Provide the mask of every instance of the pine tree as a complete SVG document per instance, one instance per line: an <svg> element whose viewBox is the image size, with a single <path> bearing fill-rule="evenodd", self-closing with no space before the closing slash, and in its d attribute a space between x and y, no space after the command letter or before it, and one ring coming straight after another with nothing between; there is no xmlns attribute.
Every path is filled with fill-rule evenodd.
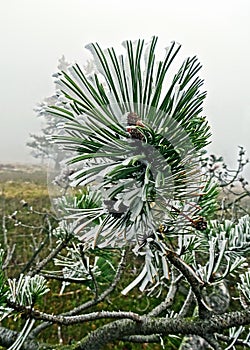
<svg viewBox="0 0 250 350"><path fill-rule="evenodd" d="M43 107L47 118L58 118L58 130L49 141L61 148L66 154L63 165L67 164L70 174L66 191L53 201L59 215L59 224L52 232L56 245L49 255L32 265L26 275L20 275L18 280L1 278L2 316L22 314L26 321L23 330L10 349L29 348L27 340L41 332L52 324L69 325L105 319L111 320L66 349L100 349L117 340L135 343L158 343L170 349L212 348L217 349L239 349L249 347L250 299L250 279L247 255L250 248L250 215L242 215L238 218L225 218L225 208L220 206L220 190L237 180L240 172L230 181L222 183L216 174L215 159L212 165L206 157L205 148L209 142L210 132L206 118L201 114L206 92L202 91L203 80L198 76L201 65L196 57L187 58L173 75L173 66L181 45L171 42L162 60L157 60L156 53L157 38L153 37L149 43L139 40L135 42L127 41L123 43L124 52L118 56L113 48L102 50L98 44L86 45L93 56L87 67L82 68L77 64L67 65L56 74L56 90L55 101ZM62 282L62 290L76 282L92 292L93 298L59 315L37 309L37 300L49 291L45 280L56 279ZM135 291L144 297L155 298L157 305L149 305L146 312L109 309L100 311L97 306L113 293L118 287L121 299ZM134 272L126 285L121 281L126 268L132 265ZM44 269L53 260L56 272L49 272ZM241 179L246 194L246 183Z"/></svg>

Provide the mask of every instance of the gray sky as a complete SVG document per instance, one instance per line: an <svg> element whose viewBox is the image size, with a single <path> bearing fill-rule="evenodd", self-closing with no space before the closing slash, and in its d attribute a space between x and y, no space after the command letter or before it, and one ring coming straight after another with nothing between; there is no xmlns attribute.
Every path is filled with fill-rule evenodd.
<svg viewBox="0 0 250 350"><path fill-rule="evenodd" d="M29 150L25 145L31 132L38 132L41 124L32 109L44 98L53 94L53 81L51 76L56 70L58 59L64 54L67 60L80 62L83 58L83 48L87 43L98 41L102 47L112 46L119 47L122 40L143 38L148 40L154 35L159 36L159 48L165 48L172 39L182 44L181 56L184 60L187 55L197 55L203 66L201 75L206 81L208 93L204 114L208 117L213 133L211 151L225 156L226 160L234 159L237 153L237 145L245 145L250 155L250 90L249 86L250 76L250 0L212 0L208 1L196 0L155 1L138 0L114 1L90 0L0 0L1 7L0 22L0 103L0 162L32 162L33 158L29 154Z"/></svg>

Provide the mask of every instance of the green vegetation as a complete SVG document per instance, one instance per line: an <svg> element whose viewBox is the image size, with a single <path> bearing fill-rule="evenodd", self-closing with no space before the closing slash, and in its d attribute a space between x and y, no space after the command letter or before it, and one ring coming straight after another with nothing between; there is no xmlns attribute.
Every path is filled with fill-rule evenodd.
<svg viewBox="0 0 250 350"><path fill-rule="evenodd" d="M132 349L159 349L164 346L172 350L201 349L245 349L250 347L250 276L248 254L250 250L250 215L243 203L250 195L248 183L242 176L247 161L243 147L239 149L238 168L230 171L222 159L207 155L204 148L209 143L210 131L206 118L201 115L202 107L206 92L202 91L203 81L197 74L202 67L196 57L188 57L172 76L172 65L181 45L172 42L161 60L157 61L155 48L158 39L154 36L147 44L143 40L123 42L124 53L119 57L113 48L102 50L98 44L87 45L92 57L86 68L61 62L61 69L55 74L56 93L41 105L39 112L49 121L42 138L35 138L33 145L43 157L53 158L55 167L48 183L55 212L49 209L50 203L41 169L34 169L34 181L19 169L12 180L10 171L6 182L2 183L1 200L3 204L2 217L0 260L0 312L2 316L0 331L0 344L11 350L59 349L63 350ZM49 154L47 145L54 152Z"/></svg>
<svg viewBox="0 0 250 350"><path fill-rule="evenodd" d="M39 248L46 237L46 226L42 229L44 222L44 217L47 213L51 213L51 205L47 187L47 169L36 167L34 171L31 166L22 166L18 165L13 168L8 166L1 170L0 185L1 192L0 197L1 206L0 209L0 217L3 224L3 216L6 218L4 225L7 232L8 245L12 248L15 244L15 249L10 262L6 270L8 277L13 277L18 276L34 253L34 247ZM66 285L64 292L60 293L62 285L60 281L53 280L48 285L51 291L41 299L38 304L39 309L46 312L57 313L64 312L80 305L92 297L92 292L86 289L86 285L71 284L69 289ZM127 267L123 282L115 291L110 299L100 303L95 307L91 308L90 311L113 310L135 310L139 313L146 311L149 306L152 307L158 304L157 298L151 298L135 292L121 298L121 291L128 283L134 273L135 267L139 268L140 260L136 264L135 257L131 255L132 262ZM97 328L105 322L96 320L95 324L88 322L84 323L84 327L81 325L75 325L67 327L61 325L60 330L64 344L70 344L74 341L80 340L84 335ZM106 349L117 349L121 350L138 349L161 349L161 346L155 344L133 345L133 348L129 343L123 342L118 342L115 346L112 344L108 345ZM55 325L44 331L39 337L39 341L46 343L49 339L50 344L58 344L58 326ZM20 317L15 320L5 319L1 325L10 327L10 329L20 329L23 322ZM104 276L102 283L106 285L110 283L114 273L110 266L106 267L107 276ZM1 224L0 231L1 246L5 246L3 228ZM53 249L55 242L51 239L44 247L48 249ZM28 210L31 206L35 212ZM56 219L53 226L56 227ZM25 205L21 202L25 200ZM16 224L21 221L21 225ZM14 218L11 214L15 213Z"/></svg>

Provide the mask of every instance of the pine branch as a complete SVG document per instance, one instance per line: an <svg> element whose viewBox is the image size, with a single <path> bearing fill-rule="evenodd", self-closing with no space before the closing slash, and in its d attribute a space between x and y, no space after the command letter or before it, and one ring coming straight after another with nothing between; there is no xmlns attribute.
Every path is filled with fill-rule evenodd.
<svg viewBox="0 0 250 350"><path fill-rule="evenodd" d="M8 348L14 343L17 338L19 334L18 332L2 327L0 327L0 342L1 346ZM31 337L29 336L25 341L22 347L23 350L35 350L40 349L39 344L38 342Z"/></svg>
<svg viewBox="0 0 250 350"><path fill-rule="evenodd" d="M231 338L231 337L221 334L216 334L217 339L218 339L228 344L228 345L232 344L233 341L234 345L238 345L248 347L250 346L250 341L247 341L243 339L236 339L236 340Z"/></svg>
<svg viewBox="0 0 250 350"><path fill-rule="evenodd" d="M64 316L71 316L75 315L96 305L100 302L106 299L106 297L112 293L116 287L120 279L125 268L126 254L126 250L121 251L121 259L118 265L117 269L116 274L111 284L104 292L99 295L97 299L94 299L87 302L73 309L72 310L62 314Z"/></svg>
<svg viewBox="0 0 250 350"><path fill-rule="evenodd" d="M172 280L169 288L168 293L164 301L162 302L147 314L147 316L154 317L155 317L159 315L163 312L167 310L173 304L176 293L178 289L178 284L182 276L182 274L175 278L174 273L173 271L172 273Z"/></svg>
<svg viewBox="0 0 250 350"><path fill-rule="evenodd" d="M190 288L187 296L183 304L181 309L178 314L180 318L181 317L185 317L190 310L190 307L192 303L194 300L194 295L192 289L193 288Z"/></svg>
<svg viewBox="0 0 250 350"><path fill-rule="evenodd" d="M45 258L30 271L27 274L27 275L32 277L39 273L44 267L45 266L61 251L65 248L71 239L72 237L69 235L70 236L61 242L59 244L56 248L52 250L50 254Z"/></svg>
<svg viewBox="0 0 250 350"><path fill-rule="evenodd" d="M177 254L172 251L168 250L166 255L168 260L180 271L187 280L189 283L196 298L198 305L199 311L199 315L202 317L207 317L208 315L209 308L205 303L202 297L202 289L204 286L204 282L196 275L195 271L182 260Z"/></svg>
<svg viewBox="0 0 250 350"><path fill-rule="evenodd" d="M101 319L130 319L140 323L142 317L138 314L133 312L119 311L106 311L94 312L87 314L77 315L71 316L55 315L41 312L33 308L22 306L8 300L7 303L8 306L21 313L24 315L31 317L37 320L45 321L51 323L62 325L72 325L96 320Z"/></svg>
<svg viewBox="0 0 250 350"><path fill-rule="evenodd" d="M120 340L128 342L137 343L160 343L162 340L161 335L157 334L153 335L138 335L130 336L126 337L126 336L118 340Z"/></svg>
<svg viewBox="0 0 250 350"><path fill-rule="evenodd" d="M106 297L112 293L116 287L121 277L126 265L125 266L126 254L126 250L121 251L121 259L118 265L117 269L116 274L110 286L104 292L99 295L97 299L94 299L87 302L69 311L62 314L64 316L73 316L96 305L100 302L106 299ZM49 327L50 326L50 322L44 322L35 328L31 333L32 336L36 336L45 329Z"/></svg>
<svg viewBox="0 0 250 350"><path fill-rule="evenodd" d="M40 275L49 280L49 279L53 279L62 282L67 282L72 283L81 284L87 280L83 278L80 278L66 277L59 275L49 274L43 273L39 273L39 275Z"/></svg>
<svg viewBox="0 0 250 350"><path fill-rule="evenodd" d="M219 349L218 344L212 341L210 337L207 339L208 335L220 332L236 325L248 325L250 322L250 309L247 310L228 313L220 315L215 315L207 319L193 319L195 320L176 318L152 318L146 317L137 323L130 320L120 320L112 322L91 333L77 344L73 349L76 350L96 350L101 349L108 343L120 338L136 335L144 335L161 334L162 336L173 335L188 335L192 334L197 335L212 343L215 349Z"/></svg>

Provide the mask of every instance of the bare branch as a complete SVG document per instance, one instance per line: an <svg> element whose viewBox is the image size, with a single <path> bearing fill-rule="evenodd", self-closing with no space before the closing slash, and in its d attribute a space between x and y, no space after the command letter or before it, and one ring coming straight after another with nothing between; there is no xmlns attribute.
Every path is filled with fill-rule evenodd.
<svg viewBox="0 0 250 350"><path fill-rule="evenodd" d="M167 257L170 262L180 271L187 280L189 283L196 298L198 305L199 309L199 313L201 317L207 317L209 308L205 304L202 297L201 291L204 286L204 282L197 276L194 270L181 259L180 258L177 254L172 251L169 250L167 253Z"/></svg>
<svg viewBox="0 0 250 350"><path fill-rule="evenodd" d="M162 302L146 315L153 317L154 317L159 315L173 304L174 298L178 288L178 283L180 280L182 276L183 275L179 275L175 280L174 272L172 272L172 281L167 295L164 301Z"/></svg>
<svg viewBox="0 0 250 350"><path fill-rule="evenodd" d="M194 301L194 297L192 289L190 287L188 294L180 311L179 312L179 316L181 317L185 317L190 309L190 307L193 301Z"/></svg>
<svg viewBox="0 0 250 350"><path fill-rule="evenodd" d="M188 335L192 334L200 336L211 343L212 341L215 349L219 349L219 346L208 335L228 329L236 324L241 325L248 325L250 321L250 309L239 312L233 312L220 315L215 315L207 319L199 319L195 320L176 318L155 318L143 317L139 323L129 320L118 320L105 325L93 332L79 342L73 350L95 350L100 349L108 343L121 338L130 336L162 334L162 336L166 336L170 334L181 335Z"/></svg>
<svg viewBox="0 0 250 350"><path fill-rule="evenodd" d="M29 260L27 264L23 267L20 273L20 274L24 273L24 272L29 270L29 269L32 265L36 258L45 247L47 243L49 240L50 235L48 231L46 238L40 243L39 247L35 250L33 255Z"/></svg>
<svg viewBox="0 0 250 350"><path fill-rule="evenodd" d="M11 247L7 246L7 255L3 263L2 268L4 271L7 268L13 256L16 246L16 244L14 244L11 249L9 248Z"/></svg>
<svg viewBox="0 0 250 350"><path fill-rule="evenodd" d="M2 327L0 327L0 342L1 346L8 348L14 343L19 334L18 332ZM30 337L28 337L24 343L22 347L23 350L35 350L39 349L39 344L35 340Z"/></svg>
<svg viewBox="0 0 250 350"><path fill-rule="evenodd" d="M41 312L32 308L18 305L12 302L8 301L8 305L17 311L27 315L37 320L42 320L47 322L54 323L62 325L71 325L91 321L101 319L111 318L120 319L130 319L140 323L142 316L136 313L123 311L107 311L93 312L88 314L76 315L72 316L54 315Z"/></svg>
<svg viewBox="0 0 250 350"><path fill-rule="evenodd" d="M72 283L81 284L87 280L83 278L78 278L66 277L59 275L49 274L43 273L38 274L40 275L47 279L52 279L63 282L67 282Z"/></svg>
<svg viewBox="0 0 250 350"><path fill-rule="evenodd" d="M138 335L126 337L121 338L120 340L135 343L160 343L162 339L161 336L162 335L156 334L154 335Z"/></svg>
<svg viewBox="0 0 250 350"><path fill-rule="evenodd" d="M68 237L68 238L61 242L56 248L51 251L51 253L38 264L37 265L33 270L28 272L27 275L31 276L32 277L40 272L42 268L48 264L56 255L66 247L71 238L72 237Z"/></svg>

